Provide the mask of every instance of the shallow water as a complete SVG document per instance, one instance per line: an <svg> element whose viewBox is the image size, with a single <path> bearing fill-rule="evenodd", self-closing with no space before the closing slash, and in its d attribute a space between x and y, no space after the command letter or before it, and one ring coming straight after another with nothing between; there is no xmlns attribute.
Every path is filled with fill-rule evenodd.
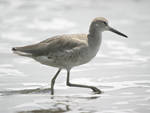
<svg viewBox="0 0 150 113"><path fill-rule="evenodd" d="M108 0L104 1L100 0L88 0L84 1L78 0L65 1L63 0L41 1L40 0L36 1L14 0L16 1L8 0L0 0L0 7L1 11L0 30L1 30L0 37L0 84L0 113L15 113L13 112L22 113L58 113L62 112L73 113L149 113L150 111L150 34L150 13L149 0L125 0L127 1L115 0L112 1ZM51 95L50 84L51 79L58 69L52 67L44 66L31 59L15 55L11 52L11 47L16 46L21 46L38 42L52 36L63 34L78 33L88 33L89 25L93 18L97 17L102 16L107 18L111 26L127 35L130 38L126 39L110 32L103 32L103 41L99 52L95 58L90 62L82 66L73 68L71 72L71 82L96 86L104 92L103 94L94 94L90 89L74 88L66 86L66 71L64 70L61 72L56 82L54 95Z"/></svg>

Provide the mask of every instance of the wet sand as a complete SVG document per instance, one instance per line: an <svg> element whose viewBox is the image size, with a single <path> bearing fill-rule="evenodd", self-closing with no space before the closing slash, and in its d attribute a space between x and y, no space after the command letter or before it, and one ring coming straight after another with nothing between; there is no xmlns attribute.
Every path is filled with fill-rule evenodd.
<svg viewBox="0 0 150 113"><path fill-rule="evenodd" d="M1 24L0 29L1 30L0 37L0 84L0 113L58 113L62 112L71 113L149 113L150 111L150 42L150 21L149 7L150 1L146 0L128 0L124 1L116 0L112 1L92 0L94 1L88 0L84 1L76 0L65 2L63 0L57 1L50 1L52 2L38 0L38 2L32 1L28 2L24 0L17 0L15 1L8 0L4 1L0 1L0 7L2 12L0 15L1 19L0 24ZM63 70L56 81L54 95L51 95L50 82L57 70L58 69L42 65L32 59L14 55L10 49L14 46L21 46L35 43L50 37L63 34L88 33L89 26L93 18L97 17L102 16L108 19L109 25L122 32L128 35L128 39L119 36L110 32L104 32L102 44L99 52L95 58L90 62L82 66L73 68L71 72L71 82L96 86L104 92L103 94L94 94L90 89L78 88L74 88L66 86L66 71Z"/></svg>

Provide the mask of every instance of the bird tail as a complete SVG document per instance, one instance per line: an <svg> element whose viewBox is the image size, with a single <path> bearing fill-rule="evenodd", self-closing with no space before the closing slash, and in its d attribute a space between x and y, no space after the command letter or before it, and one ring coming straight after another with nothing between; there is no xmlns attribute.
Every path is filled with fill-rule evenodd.
<svg viewBox="0 0 150 113"><path fill-rule="evenodd" d="M21 47L13 47L12 49L13 53L23 56L28 56L29 57L36 56L40 56L44 55L43 49L45 48L44 44L41 48L41 44L37 43L38 44L34 44Z"/></svg>
<svg viewBox="0 0 150 113"><path fill-rule="evenodd" d="M23 47L13 47L12 50L14 54L17 54L21 56L30 56L28 57L32 56L32 54L25 51L24 51Z"/></svg>
<svg viewBox="0 0 150 113"><path fill-rule="evenodd" d="M31 44L33 45L29 45L21 47L13 47L12 49L13 53L23 56L27 56L30 57L36 54L37 52L36 51L38 47L38 44Z"/></svg>

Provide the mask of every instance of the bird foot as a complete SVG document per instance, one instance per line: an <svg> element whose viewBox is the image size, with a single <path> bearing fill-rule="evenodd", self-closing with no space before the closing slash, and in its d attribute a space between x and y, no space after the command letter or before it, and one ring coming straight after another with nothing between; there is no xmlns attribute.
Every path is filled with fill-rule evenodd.
<svg viewBox="0 0 150 113"><path fill-rule="evenodd" d="M95 94L101 94L102 92L102 91L95 87L92 87L92 91L93 90Z"/></svg>

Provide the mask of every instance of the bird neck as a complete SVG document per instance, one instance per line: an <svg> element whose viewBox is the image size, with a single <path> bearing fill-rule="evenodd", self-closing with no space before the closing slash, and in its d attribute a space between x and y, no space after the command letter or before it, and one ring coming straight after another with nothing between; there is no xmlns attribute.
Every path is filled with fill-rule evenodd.
<svg viewBox="0 0 150 113"><path fill-rule="evenodd" d="M98 29L97 29L91 25L89 31L89 35L88 33L89 38L93 38L91 39L95 41L101 40L102 35L102 31Z"/></svg>
<svg viewBox="0 0 150 113"><path fill-rule="evenodd" d="M102 32L95 29L90 29L88 36L88 41L89 45L93 48L93 47L96 48L94 47L99 48L102 40Z"/></svg>
<svg viewBox="0 0 150 113"><path fill-rule="evenodd" d="M89 31L89 36L96 40L102 39L101 38L102 34L102 30L100 29L95 28L97 27L93 27L93 25L91 25Z"/></svg>

